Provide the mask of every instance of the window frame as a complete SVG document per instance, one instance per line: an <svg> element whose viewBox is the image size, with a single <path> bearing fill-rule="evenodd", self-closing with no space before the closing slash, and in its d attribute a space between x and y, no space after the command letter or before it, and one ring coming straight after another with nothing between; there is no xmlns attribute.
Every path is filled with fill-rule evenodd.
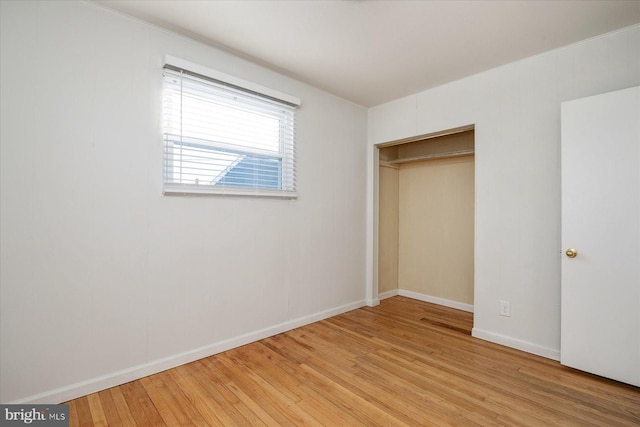
<svg viewBox="0 0 640 427"><path fill-rule="evenodd" d="M163 127L162 131L163 139L163 195L213 195L244 196L297 199L297 192L295 178L295 166L296 162L295 153L295 109L300 106L300 99L292 96L182 59L167 55L162 72L168 71L174 73L182 71L190 76L214 82L219 85L229 86L231 90L239 91L283 104L292 109L290 128L293 132L291 136L290 152L285 149L286 144L282 132L279 133L280 149L278 153L257 148L236 146L220 141L213 141L207 140L203 149L215 152L217 147L223 149L218 151L238 152L244 154L243 160L248 156L253 156L256 161L268 159L280 159L278 172L278 189L258 187L248 187L236 185L218 186L214 184L196 184L171 182L167 177L173 161L170 157L168 145L173 138L174 143L184 146L198 146L198 138L192 138L166 133L164 120L165 116L164 107L165 94L164 75L162 94L163 104L162 119ZM283 115L281 120L286 120L287 115ZM284 161L285 157L290 157L290 161ZM285 189L283 181L290 187ZM225 179L226 174L218 179Z"/></svg>

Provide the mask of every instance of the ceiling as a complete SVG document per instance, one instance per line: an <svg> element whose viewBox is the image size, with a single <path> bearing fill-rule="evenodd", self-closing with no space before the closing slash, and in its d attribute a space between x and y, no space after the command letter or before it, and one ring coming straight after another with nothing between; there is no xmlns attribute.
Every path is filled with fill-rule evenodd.
<svg viewBox="0 0 640 427"><path fill-rule="evenodd" d="M97 0L98 4L187 36L212 46L220 48L364 106L370 107L527 57L640 22L640 0L622 1L613 0L491 1L373 1L359 0L259 1Z"/></svg>

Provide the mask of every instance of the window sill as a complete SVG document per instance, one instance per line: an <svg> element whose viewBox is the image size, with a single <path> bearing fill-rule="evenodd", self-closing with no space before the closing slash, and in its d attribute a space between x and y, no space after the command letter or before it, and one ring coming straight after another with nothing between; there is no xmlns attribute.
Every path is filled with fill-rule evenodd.
<svg viewBox="0 0 640 427"><path fill-rule="evenodd" d="M173 184L165 184L163 190L163 194L167 196L230 196L249 197L268 198L291 199L297 199L297 192L293 191L270 190L264 189L240 188L222 188L205 185Z"/></svg>

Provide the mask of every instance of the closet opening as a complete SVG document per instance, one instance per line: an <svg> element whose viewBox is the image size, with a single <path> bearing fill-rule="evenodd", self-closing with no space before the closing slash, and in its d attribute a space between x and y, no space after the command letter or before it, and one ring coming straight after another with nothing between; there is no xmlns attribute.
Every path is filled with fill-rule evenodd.
<svg viewBox="0 0 640 427"><path fill-rule="evenodd" d="M378 145L378 162L377 269L378 299L383 299L397 295L405 296L473 313L474 297L475 152L474 126L467 126L438 133Z"/></svg>

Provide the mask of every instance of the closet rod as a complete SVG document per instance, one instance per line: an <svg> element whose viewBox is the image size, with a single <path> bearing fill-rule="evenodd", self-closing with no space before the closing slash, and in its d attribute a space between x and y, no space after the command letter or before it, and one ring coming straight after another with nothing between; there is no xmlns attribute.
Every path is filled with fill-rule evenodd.
<svg viewBox="0 0 640 427"><path fill-rule="evenodd" d="M463 150L448 152L425 155L405 158L388 161L386 162L390 164L394 164L424 160L442 158L447 158L464 156L474 154L475 149L469 149L467 150Z"/></svg>

